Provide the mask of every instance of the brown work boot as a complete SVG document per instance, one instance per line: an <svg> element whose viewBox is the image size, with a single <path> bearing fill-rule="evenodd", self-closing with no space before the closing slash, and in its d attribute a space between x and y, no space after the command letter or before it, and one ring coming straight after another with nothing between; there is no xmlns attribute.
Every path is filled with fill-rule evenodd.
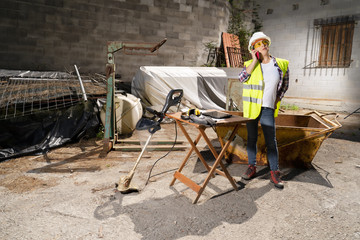
<svg viewBox="0 0 360 240"><path fill-rule="evenodd" d="M275 187L282 189L284 188L284 185L280 178L280 172L278 171L271 171L271 179L270 179L273 184L274 182Z"/></svg>
<svg viewBox="0 0 360 240"><path fill-rule="evenodd" d="M254 165L249 165L245 173L242 177L242 178L246 180L250 180L252 178L256 175L256 166Z"/></svg>

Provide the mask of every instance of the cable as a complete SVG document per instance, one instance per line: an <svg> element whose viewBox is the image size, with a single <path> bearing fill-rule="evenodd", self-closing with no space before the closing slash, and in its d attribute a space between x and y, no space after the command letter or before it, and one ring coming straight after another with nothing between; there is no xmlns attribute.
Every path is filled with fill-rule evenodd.
<svg viewBox="0 0 360 240"><path fill-rule="evenodd" d="M175 121L175 128L176 133L174 143L170 150L164 155L155 161L150 170L147 180L145 184L145 186L148 184L149 180L152 176L151 175L152 171L155 166L159 161L167 156L173 149L176 143L177 137L177 124ZM155 175L154 176L159 175L161 174L175 170L177 169L172 169Z"/></svg>
<svg viewBox="0 0 360 240"><path fill-rule="evenodd" d="M155 175L151 176L152 171L155 166L159 161L167 156L173 149L176 143L177 139L177 123L175 120L175 138L174 143L170 150L164 155L155 161L150 170L149 173L148 177L146 181L145 186L147 185L151 177L157 176L165 173L177 170L178 168L171 169L166 171L164 171ZM217 130L216 132L216 127L212 125L210 125L211 127L216 133L218 136ZM180 102L177 109L178 112L180 106Z"/></svg>
<svg viewBox="0 0 360 240"><path fill-rule="evenodd" d="M176 143L177 139L177 124L175 120L175 139L173 145L169 151L164 155L155 161L150 170L149 173L147 180L145 184L145 186L147 185L151 177L154 177L152 176L151 175L152 171L155 166L159 161L167 156L173 149ZM155 176L168 172L176 170L178 168L174 169L173 169L162 172L155 175L153 176ZM180 106L180 102L177 109L178 112Z"/></svg>

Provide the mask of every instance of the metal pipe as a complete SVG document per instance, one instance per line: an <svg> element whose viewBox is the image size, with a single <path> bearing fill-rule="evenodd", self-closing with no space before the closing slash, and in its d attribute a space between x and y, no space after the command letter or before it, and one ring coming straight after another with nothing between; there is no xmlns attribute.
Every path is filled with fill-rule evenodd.
<svg viewBox="0 0 360 240"><path fill-rule="evenodd" d="M76 65L74 65L76 71L80 84L84 99L85 103L87 101L87 97L85 91L80 75L78 69Z"/></svg>

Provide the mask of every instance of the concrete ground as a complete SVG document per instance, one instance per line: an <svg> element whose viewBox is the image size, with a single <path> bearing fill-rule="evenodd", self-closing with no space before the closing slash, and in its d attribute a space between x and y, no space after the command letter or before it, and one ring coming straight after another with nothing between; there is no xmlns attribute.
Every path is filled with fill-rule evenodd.
<svg viewBox="0 0 360 240"><path fill-rule="evenodd" d="M129 152L111 151L104 160L98 157L102 147L102 140L91 139L52 150L46 156L27 156L0 163L0 239L182 239L360 239L360 114L354 114L344 120L345 114L340 114L339 121L344 125L324 141L313 161L313 168L307 170L290 168L281 168L286 187L282 190L275 189L269 180L269 173L267 167L260 167L258 177L250 181L243 181L240 176L246 169L246 165L232 164L227 167L231 174L237 181L240 191L234 191L228 180L219 175L212 179L197 204L191 204L196 193L177 180L173 187L169 187L174 171L181 163L187 151L174 151L152 165L167 152L151 151L145 153L136 171L132 183L137 184L141 191L128 194L114 193L114 186L121 176L125 176L133 166L140 152ZM206 178L206 170L193 152L183 172L188 177L199 183ZM176 133L173 123L162 124L162 129L154 135L154 139L174 140ZM210 164L213 161L203 139L198 146ZM146 139L146 133L135 132L130 139ZM210 139L215 140L216 136L211 129L206 129ZM185 137L178 131L178 139L186 141ZM191 136L195 136L196 132L187 126ZM151 177L146 185L151 168Z"/></svg>

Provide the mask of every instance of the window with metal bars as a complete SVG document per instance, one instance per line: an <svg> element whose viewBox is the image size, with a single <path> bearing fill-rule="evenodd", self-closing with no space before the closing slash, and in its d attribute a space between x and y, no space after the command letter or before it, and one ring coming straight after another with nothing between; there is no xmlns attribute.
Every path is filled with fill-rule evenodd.
<svg viewBox="0 0 360 240"><path fill-rule="evenodd" d="M321 33L319 52L318 59L318 63L317 67L349 67L351 62L351 57L352 45L354 30L355 20L351 17L347 16L345 17L341 17L324 20L315 20L314 25Z"/></svg>

